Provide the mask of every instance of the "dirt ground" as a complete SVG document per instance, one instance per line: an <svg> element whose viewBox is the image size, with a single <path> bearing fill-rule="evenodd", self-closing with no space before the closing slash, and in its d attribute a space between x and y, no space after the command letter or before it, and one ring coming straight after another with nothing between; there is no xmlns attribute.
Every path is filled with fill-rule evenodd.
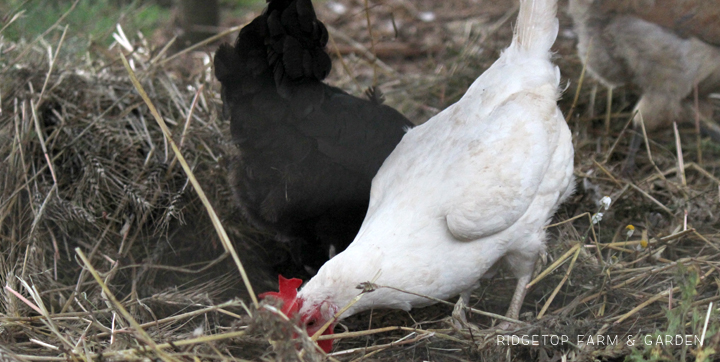
<svg viewBox="0 0 720 362"><path fill-rule="evenodd" d="M55 62L50 70L45 43L7 44L0 40L0 76L8 80L0 86L0 280L5 288L0 296L0 360L22 361L111 360L324 360L304 334L294 341L290 324L264 305L256 310L237 268L198 194L117 56L121 46ZM453 305L437 305L408 312L375 310L353 316L337 327L336 333L396 327L341 339L330 357L338 360L525 361L658 360L709 359L720 344L719 315L714 306L705 324L709 304L719 300L717 268L720 262L718 144L697 135L690 122L680 123L680 159L674 132L669 128L648 135L648 146L638 157L638 172L629 178L619 173L632 133L625 128L638 93L631 87L616 89L612 96L609 134L605 128L607 90L591 78L583 77L566 0L560 3L561 30L554 48L566 89L559 103L575 137L577 191L552 220L547 253L537 265L538 280L527 295L520 319L529 323L514 334L571 336L571 343L505 346L498 343L497 335L486 331L495 321L490 317L472 314L470 321L479 328L457 332L448 321ZM510 41L517 8L514 1L492 0L405 1L399 0L368 1L369 18L363 0L340 0L315 3L318 17L326 24L334 41L328 48L333 57L333 70L327 82L360 96L366 87L377 84L390 104L419 125L461 97L471 82L493 63ZM220 41L232 41L237 33L175 56L162 52L168 36L162 32L144 39L128 33L129 49L123 48L158 111L168 123L174 139L222 223L256 293L276 289L276 276L267 266L288 257L283 248L243 223L227 185L227 158L235 150L229 138L229 123L220 116L219 83L213 78L209 60ZM504 315L516 282L502 272L474 292L472 308ZM706 329L705 347L660 344L580 343L578 336L611 336L623 341L670 335L699 335ZM252 19L257 12L240 19L223 18L228 28ZM612 205L604 211L600 199L610 196ZM602 210L602 220L594 225L589 218ZM94 274L78 252L85 254L98 273ZM299 357L297 343L305 349Z"/></svg>

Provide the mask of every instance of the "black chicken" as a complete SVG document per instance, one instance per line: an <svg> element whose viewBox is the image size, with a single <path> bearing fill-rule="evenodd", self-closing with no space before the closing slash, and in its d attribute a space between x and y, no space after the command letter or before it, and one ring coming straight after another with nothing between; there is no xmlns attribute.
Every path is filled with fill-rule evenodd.
<svg viewBox="0 0 720 362"><path fill-rule="evenodd" d="M215 56L215 74L222 85L223 115L230 118L232 136L240 154L233 162L230 170L232 186L243 215L249 223L287 245L293 262L312 273L337 252L342 251L354 239L365 216L369 200L371 181L387 156L391 153L411 124L405 117L392 108L382 104L382 95L371 89L367 93L369 100L361 99L322 82L331 69L331 61L324 49L328 40L327 29L317 18L310 0L270 0L264 12L241 30L234 47L227 44L221 45ZM280 270L293 274L284 264Z"/></svg>

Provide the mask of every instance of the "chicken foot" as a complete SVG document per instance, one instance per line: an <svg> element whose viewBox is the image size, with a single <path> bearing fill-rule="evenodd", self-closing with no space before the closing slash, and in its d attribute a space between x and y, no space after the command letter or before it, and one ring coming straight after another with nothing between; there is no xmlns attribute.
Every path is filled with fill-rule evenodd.
<svg viewBox="0 0 720 362"><path fill-rule="evenodd" d="M452 321L453 327L457 330L461 330L466 328L470 328L468 323L466 314L466 310L470 303L470 298L473 288L462 293L458 299L452 313Z"/></svg>

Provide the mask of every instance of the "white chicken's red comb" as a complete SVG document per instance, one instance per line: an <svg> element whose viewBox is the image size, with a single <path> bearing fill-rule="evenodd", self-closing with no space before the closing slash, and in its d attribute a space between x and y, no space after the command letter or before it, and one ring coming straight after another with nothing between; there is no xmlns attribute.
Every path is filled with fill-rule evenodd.
<svg viewBox="0 0 720 362"><path fill-rule="evenodd" d="M280 275L279 276L279 292L268 292L260 294L260 298L264 298L271 296L279 299L283 301L283 305L281 310L286 316L290 317L299 311L300 304L296 297L297 297L297 288L302 285L302 280L297 278L287 279Z"/></svg>

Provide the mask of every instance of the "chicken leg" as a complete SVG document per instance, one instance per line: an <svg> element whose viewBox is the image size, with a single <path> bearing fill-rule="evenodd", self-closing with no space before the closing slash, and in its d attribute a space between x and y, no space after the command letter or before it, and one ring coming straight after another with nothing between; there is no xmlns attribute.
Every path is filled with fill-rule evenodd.
<svg viewBox="0 0 720 362"><path fill-rule="evenodd" d="M538 245L542 248L542 241L544 238L544 233L540 232L524 246L528 249L517 252L509 253L504 259L505 264L513 273L517 280L516 288L506 315L507 317L518 321L521 309L526 293L526 287L531 280L534 269L535 263L542 249L531 248L531 245ZM504 321L497 326L502 330L507 330L515 327L513 322Z"/></svg>
<svg viewBox="0 0 720 362"><path fill-rule="evenodd" d="M635 160L641 146L644 142L643 127L642 122L648 132L658 128L658 120L662 120L666 123L672 123L672 120L692 120L698 118L701 133L710 137L716 142L720 142L720 128L712 119L714 109L713 104L705 100L699 100L696 106L691 99L679 100L672 99L670 95L666 95L659 93L646 93L641 99L635 109L636 114L633 123L634 132L625 161L622 166L621 172L622 176L632 176L636 168ZM671 106L676 103L682 106L678 109ZM653 121L648 123L648 119Z"/></svg>
<svg viewBox="0 0 720 362"><path fill-rule="evenodd" d="M469 306L471 293L474 288L472 288L460 294L460 296L457 301L452 314L452 319L453 327L458 330L461 330L465 328L469 328L466 314L466 310Z"/></svg>
<svg viewBox="0 0 720 362"><path fill-rule="evenodd" d="M530 282L531 278L531 273L523 276L518 279L515 292L512 298L510 306L506 314L507 318L518 319L521 308L526 292L526 285Z"/></svg>

